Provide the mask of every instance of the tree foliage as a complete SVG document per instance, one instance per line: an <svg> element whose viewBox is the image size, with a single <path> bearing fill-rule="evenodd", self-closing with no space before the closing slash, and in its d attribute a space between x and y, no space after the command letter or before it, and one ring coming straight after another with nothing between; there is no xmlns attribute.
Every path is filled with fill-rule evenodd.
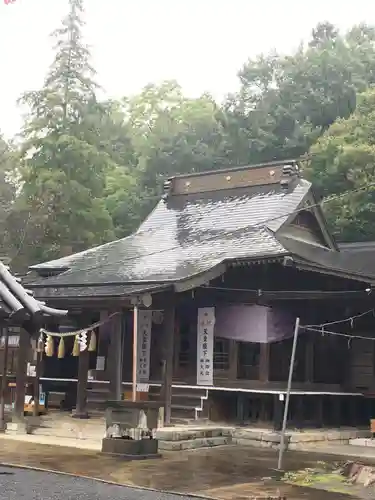
<svg viewBox="0 0 375 500"><path fill-rule="evenodd" d="M80 250L113 237L112 221L103 199L106 186L106 173L115 167L112 159L101 142L99 121L105 112L96 97L95 74L89 63L89 51L82 41L81 26L82 0L70 0L70 10L62 25L53 35L56 40L56 55L41 90L29 92L22 97L22 101L29 106L30 112L23 130L23 140L20 157L20 168L22 184L22 191L17 201L17 211L26 214L30 221L25 241L28 248L28 259L32 261L50 258Z"/></svg>
<svg viewBox="0 0 375 500"><path fill-rule="evenodd" d="M17 159L17 150L3 138L0 136L0 233L2 236L2 247L0 251L0 255L8 259L14 252L14 242L11 237L10 230L10 220L16 195Z"/></svg>
<svg viewBox="0 0 375 500"><path fill-rule="evenodd" d="M375 69L375 28L359 24L343 35L331 23L320 23L313 31L309 42L290 55L264 54L247 61L239 72L240 88L220 105L207 93L195 99L186 97L176 81L166 81L159 85L149 84L139 94L116 101L99 101L95 72L90 63L90 53L82 38L83 0L69 0L69 13L54 34L56 42L55 57L41 90L26 93L21 99L29 108L18 150L0 141L7 154L0 156L0 225L6 223L5 234L9 234L20 266L80 250L133 232L161 197L163 181L169 176L215 169L225 166L299 157L311 151L312 158L305 172L325 196L359 188L374 181L373 128ZM327 204L326 212L335 234L341 239L367 239L375 236L371 223L374 194L361 192L345 197L344 202ZM19 179L16 184L9 179Z"/></svg>
<svg viewBox="0 0 375 500"><path fill-rule="evenodd" d="M354 110L356 105L356 93L364 90L374 83L375 57L374 43L375 39L375 30L366 26L357 26L344 35L340 35L334 27L328 23L321 23L313 32L310 43L306 46L301 46L293 55L283 56L277 54L263 55L247 62L239 73L241 88L238 94L230 97L226 104L228 116L228 130L230 141L233 145L232 154L234 161L241 163L264 161L283 158L298 157L305 153L317 139L336 119L348 117Z"/></svg>
<svg viewBox="0 0 375 500"><path fill-rule="evenodd" d="M175 81L166 81L159 86L153 85L146 86L140 94L124 101L124 110L135 155L137 159L138 188L141 201L139 207L141 219L151 210L160 197L164 180L173 175L214 169L226 162L224 132L220 117L221 110L210 95L203 95L195 100L184 97L180 86Z"/></svg>
<svg viewBox="0 0 375 500"><path fill-rule="evenodd" d="M312 157L306 173L323 196L348 192L346 196L342 197L336 201L329 202L326 207L326 214L337 238L346 241L362 241L368 239L375 239L374 213L375 209L375 90L371 89L358 96L358 102L356 110L349 118L336 121L311 149Z"/></svg>

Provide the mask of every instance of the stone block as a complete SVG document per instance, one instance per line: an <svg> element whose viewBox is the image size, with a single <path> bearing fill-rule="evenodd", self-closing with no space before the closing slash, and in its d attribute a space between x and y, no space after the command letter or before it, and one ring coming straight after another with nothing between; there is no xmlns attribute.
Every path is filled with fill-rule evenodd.
<svg viewBox="0 0 375 500"><path fill-rule="evenodd" d="M118 456L127 459L142 459L155 458L159 456L158 451L158 441L154 439L146 439L136 440L122 439L104 438L102 441L102 453Z"/></svg>
<svg viewBox="0 0 375 500"><path fill-rule="evenodd" d="M218 437L208 438L200 438L188 440L174 441L170 440L166 441L159 441L159 450L164 451L178 451L219 446L230 444L231 440L227 437L219 436Z"/></svg>
<svg viewBox="0 0 375 500"><path fill-rule="evenodd" d="M299 433L297 434L295 433L290 436L290 442L293 443L307 443L323 441L325 440L325 438L324 434L320 433Z"/></svg>
<svg viewBox="0 0 375 500"><path fill-rule="evenodd" d="M187 429L183 429L175 430L166 428L158 429L156 432L156 438L163 441L185 441L197 439L210 438L219 437L223 435L223 429L218 427L219 428L203 427L205 428Z"/></svg>
<svg viewBox="0 0 375 500"><path fill-rule="evenodd" d="M26 421L21 421L17 422L11 422L7 423L6 428L6 433L16 435L29 434L31 430L29 426Z"/></svg>
<svg viewBox="0 0 375 500"><path fill-rule="evenodd" d="M233 438L238 439L246 439L257 440L261 441L263 433L264 432L252 429L237 428L236 430L235 428L232 434Z"/></svg>
<svg viewBox="0 0 375 500"><path fill-rule="evenodd" d="M281 440L281 435L278 433L264 433L261 438L262 442L269 442L273 444L279 444ZM287 435L285 435L285 442L289 441L289 436Z"/></svg>

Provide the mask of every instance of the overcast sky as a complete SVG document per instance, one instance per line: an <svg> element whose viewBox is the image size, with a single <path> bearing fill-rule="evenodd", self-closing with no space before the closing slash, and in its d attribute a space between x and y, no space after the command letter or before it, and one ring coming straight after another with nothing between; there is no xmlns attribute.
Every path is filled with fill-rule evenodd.
<svg viewBox="0 0 375 500"><path fill-rule="evenodd" d="M328 20L342 29L363 21L375 25L374 0L314 0L310 2L300 0L86 0L86 39L92 49L93 63L97 70L99 83L103 86L107 95L114 97L135 93L148 83L171 79L178 80L187 95L194 96L209 90L218 100L237 87L236 73L248 57L274 49L286 53L296 48L301 40L308 38L311 29L320 21ZM6 5L0 0L0 45L1 49L0 92L0 129L8 137L19 131L21 119L16 100L23 91L40 88L47 68L53 56L50 32L58 26L61 18L67 10L67 0L15 0L14 4Z"/></svg>

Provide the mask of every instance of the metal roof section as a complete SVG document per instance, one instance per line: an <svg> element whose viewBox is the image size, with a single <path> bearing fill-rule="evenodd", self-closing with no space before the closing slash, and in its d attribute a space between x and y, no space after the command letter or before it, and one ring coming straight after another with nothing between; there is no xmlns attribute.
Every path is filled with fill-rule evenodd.
<svg viewBox="0 0 375 500"><path fill-rule="evenodd" d="M55 316L60 317L68 315L68 311L48 307L44 303L37 300L33 297L33 292L26 290L20 282L20 279L11 274L8 267L0 261L0 310L1 314L14 320L22 322L32 319L35 322L39 322L46 316Z"/></svg>
<svg viewBox="0 0 375 500"><path fill-rule="evenodd" d="M136 284L177 283L207 272L225 262L235 259L251 259L266 256L270 257L286 255L287 251L274 234L282 225L291 213L300 206L311 188L311 184L297 175L297 171L288 164L273 163L254 168L246 167L173 178L167 182L165 196L135 233L128 237L76 254L32 267L40 275L53 274L48 277L41 277L30 280L30 286L54 287L115 285L120 284Z"/></svg>
<svg viewBox="0 0 375 500"><path fill-rule="evenodd" d="M354 245L349 249L343 249L338 252L326 248L308 244L304 242L285 237L280 237L279 239L293 259L296 264L306 268L325 271L328 274L334 274L368 283L375 284L375 260L373 254L373 250L369 251L358 250Z"/></svg>

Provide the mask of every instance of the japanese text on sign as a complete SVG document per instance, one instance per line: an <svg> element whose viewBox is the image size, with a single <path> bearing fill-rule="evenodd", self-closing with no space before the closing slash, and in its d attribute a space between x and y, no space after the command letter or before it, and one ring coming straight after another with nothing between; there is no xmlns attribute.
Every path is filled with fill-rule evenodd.
<svg viewBox="0 0 375 500"><path fill-rule="evenodd" d="M137 334L138 336L137 349L138 355L137 378L137 382L146 382L149 380L150 364L151 331L152 327L152 310L143 310L139 312L138 325L138 330Z"/></svg>
<svg viewBox="0 0 375 500"><path fill-rule="evenodd" d="M197 385L213 385L213 342L215 318L215 308L198 308L197 342Z"/></svg>

